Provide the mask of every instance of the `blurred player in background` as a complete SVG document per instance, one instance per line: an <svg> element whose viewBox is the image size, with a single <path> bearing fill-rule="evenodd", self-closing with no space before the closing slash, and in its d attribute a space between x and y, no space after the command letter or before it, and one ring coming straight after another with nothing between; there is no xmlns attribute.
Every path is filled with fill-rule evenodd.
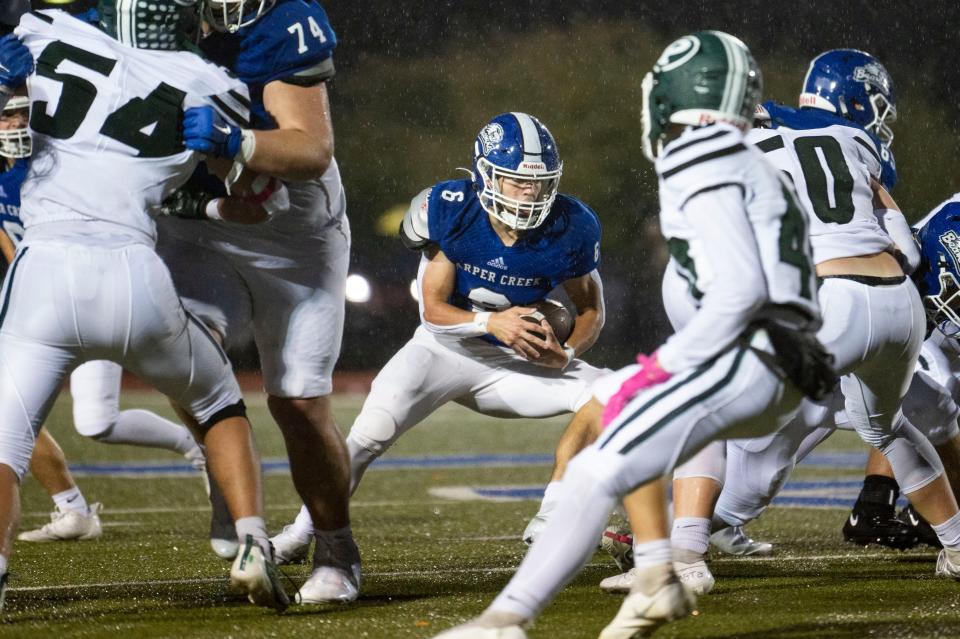
<svg viewBox="0 0 960 639"><path fill-rule="evenodd" d="M421 325L410 340L378 374L347 439L351 463L351 491L355 490L368 466L406 432L451 400L486 415L501 417L548 417L579 410L590 397L590 385L603 372L578 358L595 343L604 322L602 286L597 268L600 256L600 224L594 212L577 199L557 192L562 166L554 137L536 118L524 113L505 113L492 118L475 140L472 179L445 181L424 190L413 199L400 228L401 238L408 248L423 252L418 277ZM561 344L546 321L538 325L523 318L536 310L532 306L560 286L577 310L573 333ZM309 545L311 524L307 510L301 510L296 522L273 539L279 560L296 560ZM555 478L562 476L566 461L598 434L584 432L586 420L572 422L558 445ZM551 481L544 500L548 512L561 497L561 484Z"/></svg>
<svg viewBox="0 0 960 639"><path fill-rule="evenodd" d="M302 603L341 602L356 600L360 585L360 557L349 525L349 464L346 446L331 412L332 373L341 345L350 239L345 197L336 161L326 82L334 75L333 53L337 38L321 5L305 0L209 0L203 14L211 31L199 44L209 58L234 72L250 89L251 124L230 124L212 107L188 111L183 127L187 147L285 181L289 190L289 206L276 211L269 221L255 227L179 219L162 221L160 249L188 308L230 346L243 338L251 325L258 350L269 409L284 435L295 487L316 525L312 574L299 592ZM225 189L199 175L167 212L194 218L218 216ZM231 557L237 552L237 541L222 509L215 509L210 542L218 556Z"/></svg>
<svg viewBox="0 0 960 639"><path fill-rule="evenodd" d="M0 488L0 586L6 583L7 563L19 517L19 482L26 470L35 438L67 373L83 361L112 358L188 409L208 450L210 470L226 497L244 547L230 571L230 586L260 605L283 609L288 601L275 575L264 522L257 455L239 389L224 354L195 320L184 312L165 268L153 249L156 231L151 215L174 188L185 181L197 164L197 154L183 148L177 130L184 108L212 104L224 109L223 117L243 119L246 87L193 54L177 52L190 16L189 0L135 0L116 5L110 0L100 0L100 29L59 11L37 12L23 17L16 34L0 40L0 106L29 75L33 156L21 193L21 214L26 230L4 283L0 313ZM90 72L78 76L60 67L65 61Z"/></svg>

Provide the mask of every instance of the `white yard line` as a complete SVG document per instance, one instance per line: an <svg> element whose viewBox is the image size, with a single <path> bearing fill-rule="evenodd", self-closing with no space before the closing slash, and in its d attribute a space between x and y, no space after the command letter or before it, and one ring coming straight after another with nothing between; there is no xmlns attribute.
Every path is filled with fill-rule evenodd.
<svg viewBox="0 0 960 639"><path fill-rule="evenodd" d="M894 555L884 551L853 551L849 553L814 555L777 556L741 558L737 557L725 557L712 560L712 563L753 562L769 563L774 562L805 562L856 559L860 560L881 559L910 559L932 557L931 552L905 552ZM9 587L8 592L55 592L67 590L134 587L224 583L227 579L226 575L221 577L133 581L125 581L36 586ZM481 574L503 574L515 572L516 567L492 567L433 570L386 571L365 572L364 576L370 578L381 578ZM586 564L585 568L609 568L613 572L615 566L608 562ZM485 539L496 540L520 539L516 537L493 537ZM486 538L474 538L471 540L482 540ZM295 578L304 575L289 575Z"/></svg>

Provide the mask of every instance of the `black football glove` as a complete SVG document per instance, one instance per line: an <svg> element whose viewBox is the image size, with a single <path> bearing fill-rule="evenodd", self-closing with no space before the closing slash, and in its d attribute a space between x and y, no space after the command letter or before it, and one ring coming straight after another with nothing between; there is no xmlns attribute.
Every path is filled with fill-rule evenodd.
<svg viewBox="0 0 960 639"><path fill-rule="evenodd" d="M163 215L185 219L208 220L206 212L207 205L214 197L200 191L184 189L179 189L172 194L161 204L160 210Z"/></svg>

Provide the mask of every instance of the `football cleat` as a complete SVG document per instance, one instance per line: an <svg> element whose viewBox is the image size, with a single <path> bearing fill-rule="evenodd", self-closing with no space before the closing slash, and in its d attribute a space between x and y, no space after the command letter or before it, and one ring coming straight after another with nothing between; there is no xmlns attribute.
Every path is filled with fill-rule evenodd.
<svg viewBox="0 0 960 639"><path fill-rule="evenodd" d="M625 572L605 579L600 582L599 586L602 591L610 594L625 593L630 592L634 579L636 569L632 568Z"/></svg>
<svg viewBox="0 0 960 639"><path fill-rule="evenodd" d="M628 526L624 526L610 525L604 531L601 540L601 548L609 554L622 572L628 572L634 565L633 540L631 532Z"/></svg>
<svg viewBox="0 0 960 639"><path fill-rule="evenodd" d="M756 541L747 536L741 526L733 526L713 533L710 537L710 542L715 548L724 553L737 556L770 556L774 550L771 543Z"/></svg>
<svg viewBox="0 0 960 639"><path fill-rule="evenodd" d="M923 543L934 548L942 548L942 544L932 526L913 508L912 504L909 504L898 513L896 518L912 529L917 536L919 543Z"/></svg>
<svg viewBox="0 0 960 639"><path fill-rule="evenodd" d="M308 557L310 545L313 539L312 535L302 536L297 533L293 525L286 525L279 534L270 539L274 549L275 564L280 565L304 563Z"/></svg>
<svg viewBox="0 0 960 639"><path fill-rule="evenodd" d="M632 639L649 636L665 623L688 616L694 608L695 598L679 581L671 580L650 595L639 591L631 593L624 601L616 616L600 633L599 639Z"/></svg>
<svg viewBox="0 0 960 639"><path fill-rule="evenodd" d="M272 608L282 613L289 605L289 598L280 583L276 569L273 563L254 540L252 535L246 535L242 551L238 554L231 567L229 583L229 591L235 594L246 594L249 601L255 605Z"/></svg>
<svg viewBox="0 0 960 639"><path fill-rule="evenodd" d="M62 511L58 509L51 513L51 521L38 529L23 532L18 535L17 539L21 541L34 542L48 542L70 540L91 540L102 536L102 529L99 514L103 508L101 503L90 504L87 515L74 511Z"/></svg>
<svg viewBox="0 0 960 639"><path fill-rule="evenodd" d="M942 549L938 555L935 573L935 575L960 580L960 551L946 549Z"/></svg>
<svg viewBox="0 0 960 639"><path fill-rule="evenodd" d="M309 578L300 588L297 597L297 602L303 604L348 603L357 600L362 582L361 562L358 548L351 536L341 536L337 538L320 533L315 535L316 543L313 561L313 569Z"/></svg>
<svg viewBox="0 0 960 639"><path fill-rule="evenodd" d="M899 550L904 550L914 547L918 540L918 533L909 526L895 517L893 508L864 508L857 503L846 520L842 530L845 541L864 546L871 544L877 544Z"/></svg>
<svg viewBox="0 0 960 639"><path fill-rule="evenodd" d="M219 558L226 560L231 560L237 557L240 545L232 517L229 512L224 496L215 481L209 481L209 498L211 505L211 519L209 537L211 549Z"/></svg>
<svg viewBox="0 0 960 639"><path fill-rule="evenodd" d="M673 563L674 569L678 578L685 588L693 594L698 596L707 594L712 591L715 584L715 579L704 560L701 559L690 563L676 561Z"/></svg>

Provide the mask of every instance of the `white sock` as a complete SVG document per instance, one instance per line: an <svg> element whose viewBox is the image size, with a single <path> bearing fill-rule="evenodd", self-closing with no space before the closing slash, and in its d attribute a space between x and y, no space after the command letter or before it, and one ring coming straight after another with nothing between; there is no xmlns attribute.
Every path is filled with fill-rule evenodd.
<svg viewBox="0 0 960 639"><path fill-rule="evenodd" d="M272 560L271 548L264 520L262 517L251 516L241 518L236 521L235 526L238 538L241 544L244 543L246 535L251 535L256 543L260 546L264 553L264 555Z"/></svg>
<svg viewBox="0 0 960 639"><path fill-rule="evenodd" d="M53 495L52 498L60 512L76 512L86 516L89 515L89 507L82 493L78 487L74 487Z"/></svg>
<svg viewBox="0 0 960 639"><path fill-rule="evenodd" d="M588 462L579 463L575 460L568 469L564 479L565 495L553 511L547 525L530 549L514 576L488 609L492 612L515 614L530 621L549 603L569 580L573 578L592 555L610 514L618 498L613 489L598 478Z"/></svg>
<svg viewBox="0 0 960 639"><path fill-rule="evenodd" d="M689 517L679 517L674 520L671 536L671 544L675 549L689 551L697 555L705 555L708 549L711 526L711 522L709 518Z"/></svg>
<svg viewBox="0 0 960 639"><path fill-rule="evenodd" d="M185 454L197 445L188 429L149 411L137 409L121 411L112 428L96 439L111 444L123 444L159 448Z"/></svg>
<svg viewBox="0 0 960 639"><path fill-rule="evenodd" d="M292 531L299 537L309 540L314 533L314 529L311 516L305 506L301 506L301 508L297 515L295 520L292 525Z"/></svg>
<svg viewBox="0 0 960 639"><path fill-rule="evenodd" d="M944 548L951 550L960 550L960 511L944 522L940 524L932 526Z"/></svg>
<svg viewBox="0 0 960 639"><path fill-rule="evenodd" d="M634 549L635 567L640 570L660 565L672 565L673 557L673 552L670 539L659 539L650 542L646 542L634 545Z"/></svg>

